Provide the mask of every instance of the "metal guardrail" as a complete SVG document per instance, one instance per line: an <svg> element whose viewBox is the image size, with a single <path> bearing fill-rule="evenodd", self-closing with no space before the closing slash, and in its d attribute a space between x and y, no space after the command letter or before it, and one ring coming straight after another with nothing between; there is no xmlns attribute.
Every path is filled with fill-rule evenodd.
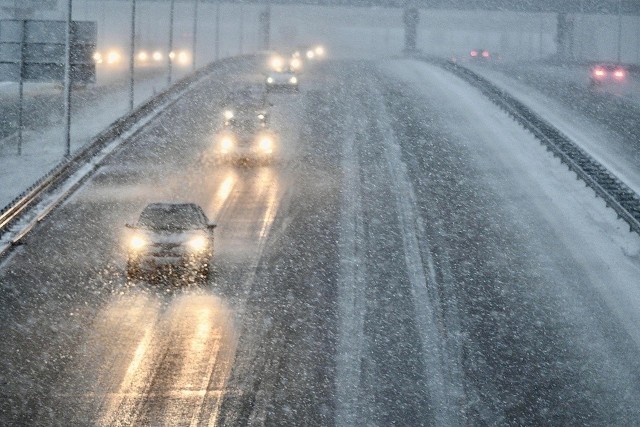
<svg viewBox="0 0 640 427"><path fill-rule="evenodd" d="M132 129L138 123L158 109L167 107L172 103L164 104L187 89L189 85L197 81L214 70L236 61L238 57L223 59L210 64L185 77L136 108L128 114L118 119L70 157L63 160L47 174L40 179L0 211L0 238L4 235L29 209L34 206L48 194L62 184L78 170L89 163L98 153L118 138ZM55 206L65 199L70 192L65 192L61 199L56 201ZM20 237L26 233L20 232Z"/></svg>
<svg viewBox="0 0 640 427"><path fill-rule="evenodd" d="M629 226L631 231L640 234L640 196L620 180L616 176L560 131L521 102L483 77L469 69L451 61L431 58L420 58L423 60L437 65L454 74L476 87L493 102L510 115L526 129L530 132L572 171L590 187L604 200L607 206L612 208Z"/></svg>

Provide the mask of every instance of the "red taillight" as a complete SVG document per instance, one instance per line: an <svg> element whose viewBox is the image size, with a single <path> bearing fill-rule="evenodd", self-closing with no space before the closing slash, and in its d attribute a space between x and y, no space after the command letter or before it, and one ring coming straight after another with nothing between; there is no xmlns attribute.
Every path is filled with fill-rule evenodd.
<svg viewBox="0 0 640 427"><path fill-rule="evenodd" d="M595 70L594 68L593 75L597 78L602 78L606 76L606 72L604 69L600 68L596 68Z"/></svg>
<svg viewBox="0 0 640 427"><path fill-rule="evenodd" d="M625 71L621 69L618 69L614 71L614 77L619 80L624 79L625 75Z"/></svg>
<svg viewBox="0 0 640 427"><path fill-rule="evenodd" d="M470 53L470 56L473 57L477 57L478 53L476 50L472 50Z"/></svg>
<svg viewBox="0 0 640 427"><path fill-rule="evenodd" d="M484 50L483 52L482 50L482 57L487 58L491 55L490 54L489 51Z"/></svg>

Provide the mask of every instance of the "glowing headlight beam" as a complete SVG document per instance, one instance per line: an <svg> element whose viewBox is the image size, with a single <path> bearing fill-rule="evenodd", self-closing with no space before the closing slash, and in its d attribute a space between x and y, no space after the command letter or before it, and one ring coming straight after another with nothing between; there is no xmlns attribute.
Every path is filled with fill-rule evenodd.
<svg viewBox="0 0 640 427"><path fill-rule="evenodd" d="M268 154L272 153L273 149L273 142L271 138L269 137L264 137L260 139L259 144L260 149L264 152Z"/></svg>
<svg viewBox="0 0 640 427"><path fill-rule="evenodd" d="M148 243L146 239L142 236L138 235L134 235L130 240L129 245L132 250L137 251L141 250L145 247L146 247Z"/></svg>
<svg viewBox="0 0 640 427"><path fill-rule="evenodd" d="M278 56L274 57L271 58L270 64L273 70L280 70L283 66L284 63L282 58Z"/></svg>
<svg viewBox="0 0 640 427"><path fill-rule="evenodd" d="M107 57L107 63L110 64L114 64L120 62L121 56L119 52L115 51L109 51Z"/></svg>
<svg viewBox="0 0 640 427"><path fill-rule="evenodd" d="M208 243L207 239L203 236L197 236L188 241L187 245L189 249L195 252L201 252L207 249L208 245Z"/></svg>
<svg viewBox="0 0 640 427"><path fill-rule="evenodd" d="M227 153L229 151L233 148L234 142L232 138L230 137L223 137L220 144L221 144L221 150L223 153Z"/></svg>
<svg viewBox="0 0 640 427"><path fill-rule="evenodd" d="M179 63L183 64L187 64L189 61L189 53L186 51L180 51L177 58Z"/></svg>

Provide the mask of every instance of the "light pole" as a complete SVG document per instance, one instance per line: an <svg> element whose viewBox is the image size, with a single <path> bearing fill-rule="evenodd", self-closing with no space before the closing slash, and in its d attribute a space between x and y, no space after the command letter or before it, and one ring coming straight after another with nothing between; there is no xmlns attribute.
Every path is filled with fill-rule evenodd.
<svg viewBox="0 0 640 427"><path fill-rule="evenodd" d="M66 149L65 150L65 156L69 158L71 151L70 141L71 115L71 53L72 23L72 0L67 0L66 23L65 54L64 85L64 137Z"/></svg>
<svg viewBox="0 0 640 427"><path fill-rule="evenodd" d="M622 13L621 8L622 4L622 0L618 0L618 30L617 51L617 62L620 63L621 61L621 49L622 29Z"/></svg>
<svg viewBox="0 0 640 427"><path fill-rule="evenodd" d="M244 5L241 4L240 7L239 36L239 54L241 55L243 54L244 32Z"/></svg>
<svg viewBox="0 0 640 427"><path fill-rule="evenodd" d="M192 71L195 71L196 67L196 57L197 35L197 26L198 4L198 0L195 0L194 7L193 21L192 40Z"/></svg>
<svg viewBox="0 0 640 427"><path fill-rule="evenodd" d="M214 59L216 62L219 58L220 44L220 0L216 1L216 6L215 29L214 52Z"/></svg>
<svg viewBox="0 0 640 427"><path fill-rule="evenodd" d="M173 47L173 32L174 10L174 6L175 0L171 0L170 6L169 27L169 42L168 65L168 74L167 78L168 86L171 85L172 79L172 64L173 60L172 56L174 56Z"/></svg>
<svg viewBox="0 0 640 427"><path fill-rule="evenodd" d="M135 77L134 73L135 57L135 43L136 29L135 25L136 13L136 0L132 0L131 5L131 23L130 46L129 71L130 72L129 93L129 110L133 110L134 106L134 85Z"/></svg>

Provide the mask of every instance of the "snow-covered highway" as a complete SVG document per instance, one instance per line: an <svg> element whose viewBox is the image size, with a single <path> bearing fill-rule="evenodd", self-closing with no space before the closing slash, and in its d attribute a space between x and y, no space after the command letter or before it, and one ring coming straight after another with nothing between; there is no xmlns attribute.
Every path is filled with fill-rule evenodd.
<svg viewBox="0 0 640 427"><path fill-rule="evenodd" d="M619 425L640 423L640 238L530 135L470 85L439 68L415 60L361 61L333 60L310 67L300 78L300 94L270 94L271 124L280 134L282 157L276 164L248 167L213 164L205 160L221 120L224 96L248 84L260 84L264 76L250 62L213 73L108 160L86 184L28 235L24 244L0 262L0 321L4 326L0 351L0 423L7 425L249 425ZM205 288L174 291L127 284L125 276L124 229L148 202L185 200L197 202L217 223L214 262L217 272Z"/></svg>

